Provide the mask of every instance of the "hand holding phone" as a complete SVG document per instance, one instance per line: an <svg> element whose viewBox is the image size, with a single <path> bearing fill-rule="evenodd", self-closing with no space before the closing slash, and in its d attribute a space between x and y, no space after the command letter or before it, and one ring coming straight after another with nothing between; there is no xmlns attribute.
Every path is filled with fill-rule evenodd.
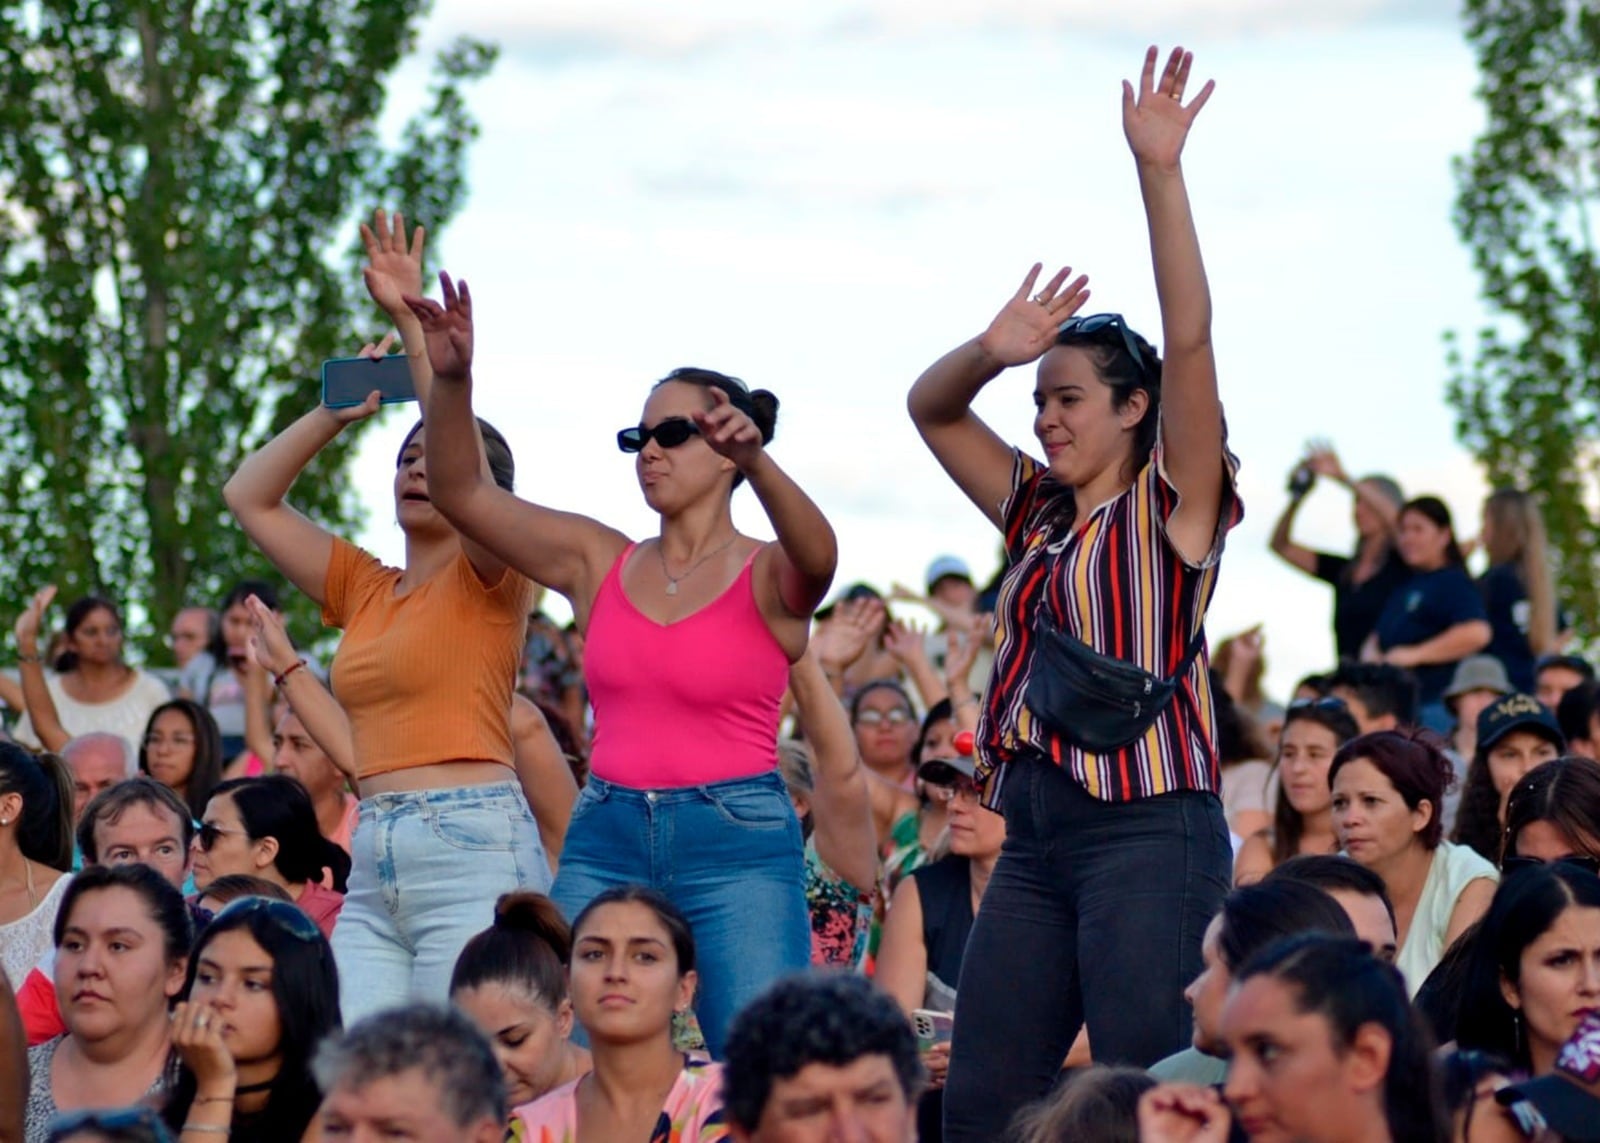
<svg viewBox="0 0 1600 1143"><path fill-rule="evenodd" d="M950 1043L953 1032L953 1014L926 1009L918 1009L912 1012L912 1023L917 1039L920 1052L927 1052L937 1045Z"/></svg>
<svg viewBox="0 0 1600 1143"><path fill-rule="evenodd" d="M417 400L407 355L403 353L378 357L365 356L327 360L322 365L322 404L331 409L351 408L364 404L370 394L376 390L380 395L380 404L400 403Z"/></svg>

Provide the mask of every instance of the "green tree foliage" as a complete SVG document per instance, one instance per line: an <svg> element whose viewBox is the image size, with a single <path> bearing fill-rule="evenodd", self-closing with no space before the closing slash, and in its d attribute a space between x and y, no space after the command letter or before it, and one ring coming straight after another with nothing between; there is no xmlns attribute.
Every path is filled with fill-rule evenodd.
<svg viewBox="0 0 1600 1143"><path fill-rule="evenodd" d="M414 49L425 0L32 0L0 6L0 361L0 599L13 615L36 586L56 581L64 601L97 589L151 617L140 633L146 640L182 603L212 601L233 578L270 572L226 512L219 490L242 456L316 402L319 361L353 353L381 324L358 279L355 221L376 205L395 206L436 234L465 197L465 150L478 131L462 100L462 86L489 71L495 50L475 41L459 40L438 55L422 110L403 128L398 149L385 148L377 130L391 78ZM296 505L330 527L350 529L360 514L343 473L355 433L326 450L295 489ZM296 625L305 637L312 617L302 609Z"/></svg>
<svg viewBox="0 0 1600 1143"><path fill-rule="evenodd" d="M1539 496L1558 559L1562 595L1579 613L1584 633L1593 637L1600 614L1600 533L1590 506L1597 472L1596 433L1600 408L1600 291L1592 217L1600 201L1600 7L1594 0L1465 0L1466 35L1478 58L1486 125L1469 154L1458 161L1455 223L1470 247L1492 317L1470 348L1452 336L1450 400L1458 415L1458 433L1484 465L1492 483L1527 488Z"/></svg>

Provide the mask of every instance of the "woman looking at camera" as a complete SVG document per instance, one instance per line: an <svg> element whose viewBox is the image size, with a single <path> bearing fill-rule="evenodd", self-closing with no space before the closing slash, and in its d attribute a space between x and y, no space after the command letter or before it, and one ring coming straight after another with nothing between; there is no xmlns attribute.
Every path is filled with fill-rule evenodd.
<svg viewBox="0 0 1600 1143"><path fill-rule="evenodd" d="M1190 127L1213 87L1184 102L1193 56L1177 49L1160 74L1151 48L1137 89L1124 83L1123 127L1134 157L1147 216L1165 346L1164 360L1116 314L1073 318L1086 301L1085 280L1061 270L1039 290L1037 265L987 329L928 368L908 395L911 417L940 464L1005 537L1009 564L996 609L997 651L977 738L985 805L1004 812L1009 834L966 951L946 1106L946 1139L987 1141L1002 1134L1015 1110L1044 1094L1085 1021L1097 1061L1148 1065L1183 1046L1190 1034L1181 992L1200 969L1199 937L1230 885L1231 850L1220 798L1220 774L1203 630L1224 538L1241 514L1224 433L1211 338L1211 300L1180 161ZM1045 462L1011 448L972 412L972 402L1004 369L1038 361L1034 428ZM1123 679L1131 715L1087 704L1071 682L1095 671ZM1124 890L1131 880L1141 884L1141 908L1127 908ZM1036 981L1025 1006L1013 1002L1018 980ZM1144 704L1145 687L1165 700Z"/></svg>
<svg viewBox="0 0 1600 1143"><path fill-rule="evenodd" d="M811 616L826 592L837 561L834 535L823 514L766 450L776 428L777 398L723 374L699 368L678 368L651 387L638 424L618 433L619 447L633 457L645 503L659 515L660 533L638 542L598 521L523 501L486 478L474 456L471 409L473 324L470 293L441 274L446 305L409 298L425 327L435 381L425 411L434 451L427 488L439 510L467 537L515 569L567 597L585 642L584 671L595 715L590 780L577 800L552 897L570 917L608 887L645 883L669 897L694 926L703 968L696 1014L714 1055L735 1012L776 977L805 968L811 958L801 832L777 766L778 722L790 666L806 648ZM748 481L778 538L767 544L737 532L730 513L733 491Z"/></svg>
<svg viewBox="0 0 1600 1143"><path fill-rule="evenodd" d="M230 508L251 539L290 581L322 607L324 621L345 631L330 674L332 692L347 713L361 800L349 888L332 947L344 970L343 1015L348 1023L379 1008L418 996L445 1001L450 973L462 943L479 928L486 902L518 888L547 889L551 875L512 760L511 698L532 591L529 581L486 549L463 538L430 501L425 483L431 444L420 423L405 436L397 454L392 498L407 549L403 568L392 568L301 515L285 499L300 471L349 424L378 412L380 394L374 390L363 405L338 410L319 405L245 460L223 491ZM420 289L423 234L419 227L407 246L403 220L379 214L363 234L368 250L367 286L392 315L405 314L399 296ZM508 491L514 479L514 461L502 436L491 428L466 426L466 450ZM319 686L299 659L279 660L278 687L298 709L296 695ZM414 322L399 325L415 362L423 352ZM427 373L413 369L418 393L427 400ZM367 346L362 355L378 356L384 348Z"/></svg>
<svg viewBox="0 0 1600 1143"><path fill-rule="evenodd" d="M184 1143L203 1143L224 1134L241 1143L301 1140L321 1100L309 1064L321 1040L339 1030L339 984L332 951L316 924L294 905L261 897L244 897L224 907L198 938L190 957L184 998L172 1015L172 1043L182 1064L165 1117Z"/></svg>

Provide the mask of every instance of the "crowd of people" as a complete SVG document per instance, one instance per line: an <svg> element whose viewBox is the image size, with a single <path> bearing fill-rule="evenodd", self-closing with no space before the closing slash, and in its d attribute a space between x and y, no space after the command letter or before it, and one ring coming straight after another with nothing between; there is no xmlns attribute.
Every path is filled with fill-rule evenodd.
<svg viewBox="0 0 1600 1143"><path fill-rule="evenodd" d="M648 389L638 423L617 433L660 528L644 538L518 495L510 443L473 412L473 307L468 285L441 274L439 301L423 296L423 231L379 210L363 229L366 286L402 343L422 414L398 444L392 494L406 558L393 568L293 508L293 483L319 451L380 403L313 408L243 461L223 491L233 516L288 586L252 580L170 617L170 670L127 664L117 602L96 594L70 603L57 629L48 586L19 609L0 774L0 1140L409 1140L886 1142L1600 1140L1600 689L1554 590L1537 502L1512 490L1488 498L1477 538L1458 537L1445 504L1382 475L1352 480L1324 442L1295 470L1272 550L1332 587L1336 661L1278 705L1266 694L1262 627L1207 645L1205 623L1229 533L1242 517L1210 338L1211 302L1180 156L1212 85L1190 93L1191 55L1149 53L1122 106L1150 238L1163 351L1112 312L1084 316L1088 278L1034 267L984 330L927 367L908 392L910 420L946 472L1003 536L1002 566L985 579L958 556L937 555L916 587L833 586L838 547L823 510L772 456L778 399L709 368L678 368ZM997 437L971 406L1007 368L1035 365L1037 458ZM1351 490L1357 546L1349 557L1297 544L1295 514L1319 479ZM343 634L327 669L292 644L279 605L292 588ZM740 485L755 494L775 539L737 531L729 507ZM575 618L564 628L539 607L546 591L564 596Z"/></svg>

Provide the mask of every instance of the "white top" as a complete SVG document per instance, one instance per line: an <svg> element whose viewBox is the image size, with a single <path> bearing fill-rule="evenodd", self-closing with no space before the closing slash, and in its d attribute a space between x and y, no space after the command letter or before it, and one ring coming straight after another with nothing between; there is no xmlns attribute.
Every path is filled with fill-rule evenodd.
<svg viewBox="0 0 1600 1143"><path fill-rule="evenodd" d="M14 921L0 926L0 960L13 990L20 988L29 973L46 958L53 948L53 930L60 901L72 879L71 875L63 875L53 884L33 911Z"/></svg>
<svg viewBox="0 0 1600 1143"><path fill-rule="evenodd" d="M1395 963L1405 977L1409 993L1413 998L1446 951L1445 940L1452 913L1461 894L1471 882L1482 879L1497 883L1499 875L1495 867L1470 847L1442 842L1436 850L1404 944L1400 950Z"/></svg>
<svg viewBox="0 0 1600 1143"><path fill-rule="evenodd" d="M1226 819L1231 828L1237 828L1237 815L1243 811L1259 811L1271 816L1275 805L1277 785L1275 767L1263 760L1246 760L1222 768L1222 798Z"/></svg>
<svg viewBox="0 0 1600 1143"><path fill-rule="evenodd" d="M80 703L65 693L59 675L47 674L46 682L62 727L73 737L93 732L108 732L125 738L137 752L145 733L146 726L153 711L172 697L166 685L159 678L136 669L134 682L118 699L102 703ZM41 746L28 715L24 713L12 733L18 742L37 749Z"/></svg>

